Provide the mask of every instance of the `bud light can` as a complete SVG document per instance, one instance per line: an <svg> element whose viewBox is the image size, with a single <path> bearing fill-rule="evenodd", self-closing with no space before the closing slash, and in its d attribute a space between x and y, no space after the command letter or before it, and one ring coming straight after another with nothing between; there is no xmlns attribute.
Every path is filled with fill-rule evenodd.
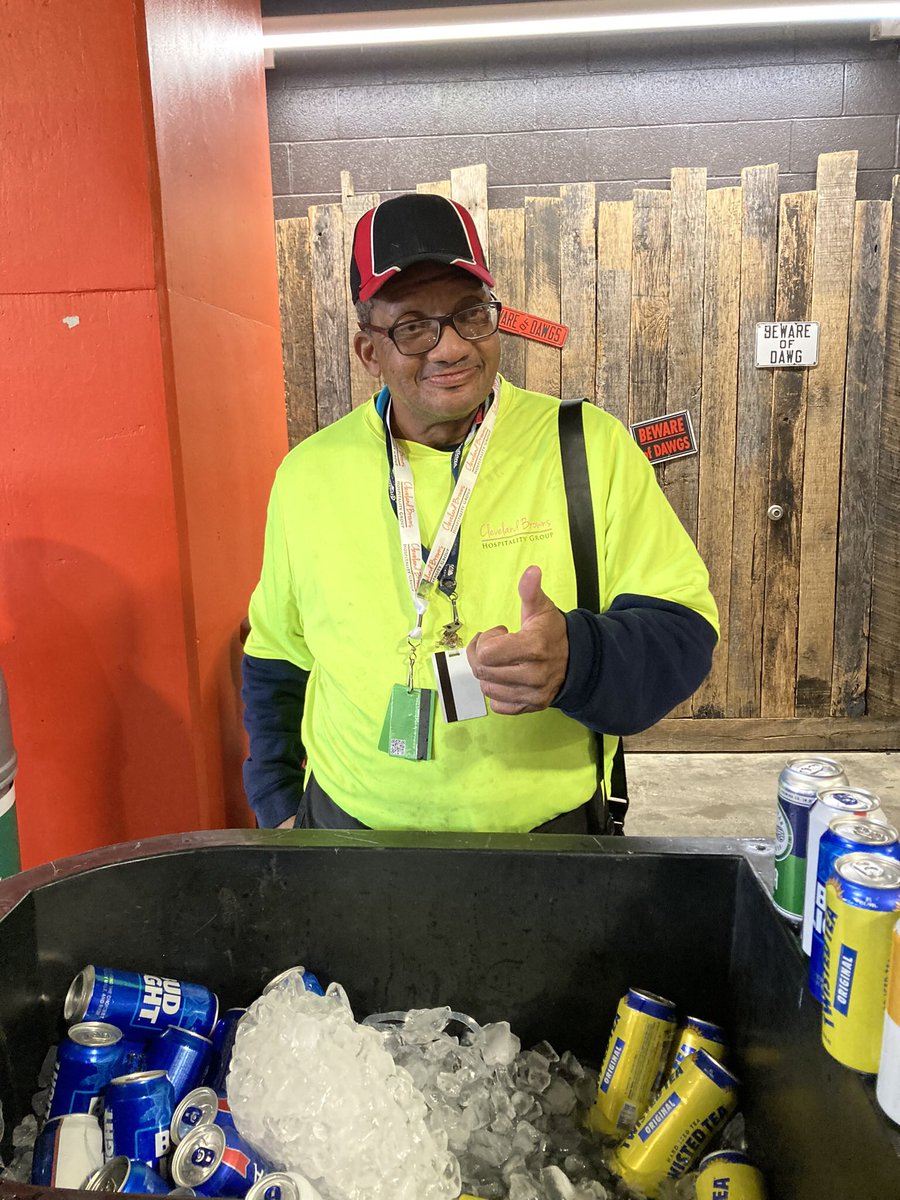
<svg viewBox="0 0 900 1200"><path fill-rule="evenodd" d="M805 888L809 815L820 791L845 786L848 782L840 763L825 757L798 757L789 760L779 776L778 797L776 815L774 903L779 912L798 923L802 918Z"/></svg>
<svg viewBox="0 0 900 1200"><path fill-rule="evenodd" d="M833 872L833 865L839 857L854 852L871 852L894 858L900 857L900 847L897 830L891 826L865 818L851 817L834 817L819 842L812 926L812 935L809 968L809 988L815 999L821 1004L824 984L824 929L826 885Z"/></svg>
<svg viewBox="0 0 900 1200"><path fill-rule="evenodd" d="M162 1070L140 1072L114 1078L106 1088L104 1119L104 1150L107 1158L122 1156L145 1163L154 1170L159 1170L160 1164L168 1149L174 1105L172 1084Z"/></svg>
<svg viewBox="0 0 900 1200"><path fill-rule="evenodd" d="M117 1156L110 1159L84 1182L83 1189L89 1191L147 1194L169 1194L169 1185L161 1176L144 1162L130 1160L124 1156Z"/></svg>
<svg viewBox="0 0 900 1200"><path fill-rule="evenodd" d="M272 1172L261 1177L246 1194L246 1200L322 1200L321 1195L305 1177L296 1172Z"/></svg>
<svg viewBox="0 0 900 1200"><path fill-rule="evenodd" d="M725 1060L727 1047L725 1031L719 1025L693 1017L687 1017L684 1024L675 1036L675 1050L669 1069L669 1076L687 1058L702 1048L720 1063Z"/></svg>
<svg viewBox="0 0 900 1200"><path fill-rule="evenodd" d="M152 1071L163 1070L172 1084L175 1105L198 1085L205 1071L212 1049L212 1041L193 1031L171 1026L148 1046L146 1057L146 1068Z"/></svg>
<svg viewBox="0 0 900 1200"><path fill-rule="evenodd" d="M610 1166L631 1186L641 1190L650 1198L657 1198L664 1179L680 1179L690 1168L702 1150L719 1132L735 1108L737 1100L737 1079L705 1051L701 1050L683 1061L656 1100L647 1110L636 1127L614 1153Z"/></svg>
<svg viewBox="0 0 900 1200"><path fill-rule="evenodd" d="M231 1008L226 1011L217 1023L212 1035L212 1053L203 1083L217 1092L224 1092L236 1034L239 1023L246 1012L246 1008Z"/></svg>
<svg viewBox="0 0 900 1200"><path fill-rule="evenodd" d="M141 974L89 965L78 974L68 990L64 1007L66 1021L107 1021L134 1037L146 1039L155 1036L171 1025L193 1030L207 1037L215 1026L219 1000L204 986L149 974Z"/></svg>
<svg viewBox="0 0 900 1200"><path fill-rule="evenodd" d="M50 1086L48 1110L48 1121L68 1113L100 1113L102 1091L112 1078L121 1073L125 1055L121 1047L123 1033L111 1024L99 1022L85 1022L73 1026L59 1045Z"/></svg>
<svg viewBox="0 0 900 1200"><path fill-rule="evenodd" d="M183 1138L173 1153L170 1168L172 1180L178 1186L193 1188L198 1196L243 1196L256 1181L271 1170L271 1165L259 1156L238 1134L235 1129L209 1123L194 1129Z"/></svg>
<svg viewBox="0 0 900 1200"><path fill-rule="evenodd" d="M48 1119L35 1143L31 1179L32 1184L43 1187L80 1189L86 1179L103 1164L102 1134L97 1117L88 1113L71 1113Z"/></svg>
<svg viewBox="0 0 900 1200"><path fill-rule="evenodd" d="M745 1154L732 1150L724 1150L708 1155L702 1160L696 1182L697 1200L767 1200L762 1175Z"/></svg>
<svg viewBox="0 0 900 1200"><path fill-rule="evenodd" d="M285 969L268 982L263 989L261 995L265 995L292 980L301 985L304 989L320 996L324 996L324 991L317 977L304 966L299 965Z"/></svg>
<svg viewBox="0 0 900 1200"><path fill-rule="evenodd" d="M226 1095L204 1086L191 1091L178 1105L173 1115L170 1133L171 1144L176 1147L184 1137L196 1127L215 1123L234 1128L234 1122Z"/></svg>
<svg viewBox="0 0 900 1200"><path fill-rule="evenodd" d="M893 929L900 911L900 863L876 853L852 853L838 858L826 888L824 942L824 981L822 1004L822 1038L826 1049L839 1062L862 1073L875 1074L878 1070L884 1026L885 999Z"/></svg>
<svg viewBox="0 0 900 1200"><path fill-rule="evenodd" d="M676 1028L675 1006L670 1001L646 991L632 988L620 1001L599 1076L597 1098L588 1115L590 1128L605 1134L622 1136L632 1128L665 1077L665 1069Z"/></svg>

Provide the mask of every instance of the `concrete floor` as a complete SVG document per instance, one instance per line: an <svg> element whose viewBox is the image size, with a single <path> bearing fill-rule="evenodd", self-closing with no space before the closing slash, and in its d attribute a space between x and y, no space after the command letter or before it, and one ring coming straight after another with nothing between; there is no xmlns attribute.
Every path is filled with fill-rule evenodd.
<svg viewBox="0 0 900 1200"><path fill-rule="evenodd" d="M692 754L631 753L626 761L631 803L626 827L629 834L651 836L690 836L773 837L778 776L789 755L780 753ZM900 752L835 752L829 755L843 764L851 786L865 787L878 795L890 820L900 828Z"/></svg>

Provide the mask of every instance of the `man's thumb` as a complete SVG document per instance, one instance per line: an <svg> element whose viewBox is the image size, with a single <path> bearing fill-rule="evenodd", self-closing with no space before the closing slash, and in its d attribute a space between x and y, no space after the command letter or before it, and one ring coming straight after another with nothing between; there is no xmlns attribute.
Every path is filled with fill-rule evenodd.
<svg viewBox="0 0 900 1200"><path fill-rule="evenodd" d="M521 624L523 628L528 620L549 610L554 610L555 606L542 590L542 573L539 566L529 566L522 575L518 587L521 600Z"/></svg>

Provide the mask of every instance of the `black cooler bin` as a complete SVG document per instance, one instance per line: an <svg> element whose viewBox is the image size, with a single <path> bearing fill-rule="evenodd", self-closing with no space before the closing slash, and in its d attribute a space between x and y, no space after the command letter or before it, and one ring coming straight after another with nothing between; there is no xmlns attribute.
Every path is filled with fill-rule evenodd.
<svg viewBox="0 0 900 1200"><path fill-rule="evenodd" d="M46 1050L63 1032L62 1005L72 978L89 962L205 983L218 993L223 1008L248 1004L276 972L299 963L346 987L356 1014L446 1004L483 1022L508 1020L525 1045L544 1039L599 1066L619 997L632 985L673 999L680 1011L720 1023L728 1029L752 1151L766 1174L771 1200L892 1200L900 1196L899 1134L877 1107L872 1082L838 1065L821 1046L818 1008L806 988L806 964L796 934L775 912L761 877L771 868L771 845L740 841L570 837L460 836L259 830L199 833L113 847L23 873L0 884L0 1093L5 1121L4 1158L9 1160L12 1128L27 1112ZM37 1189L0 1182L0 1200L37 1195Z"/></svg>

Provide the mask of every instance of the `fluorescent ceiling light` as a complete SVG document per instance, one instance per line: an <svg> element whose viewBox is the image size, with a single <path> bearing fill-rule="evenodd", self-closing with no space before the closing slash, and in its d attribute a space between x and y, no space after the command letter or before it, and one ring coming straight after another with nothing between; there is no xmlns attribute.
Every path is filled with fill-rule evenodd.
<svg viewBox="0 0 900 1200"><path fill-rule="evenodd" d="M694 0L693 7L686 7L683 0L648 0L646 4L628 3L623 0L597 0L593 3L521 3L403 11L375 11L263 19L265 49L302 49L535 37L679 29L900 20L900 2L810 3L744 5L719 1Z"/></svg>

